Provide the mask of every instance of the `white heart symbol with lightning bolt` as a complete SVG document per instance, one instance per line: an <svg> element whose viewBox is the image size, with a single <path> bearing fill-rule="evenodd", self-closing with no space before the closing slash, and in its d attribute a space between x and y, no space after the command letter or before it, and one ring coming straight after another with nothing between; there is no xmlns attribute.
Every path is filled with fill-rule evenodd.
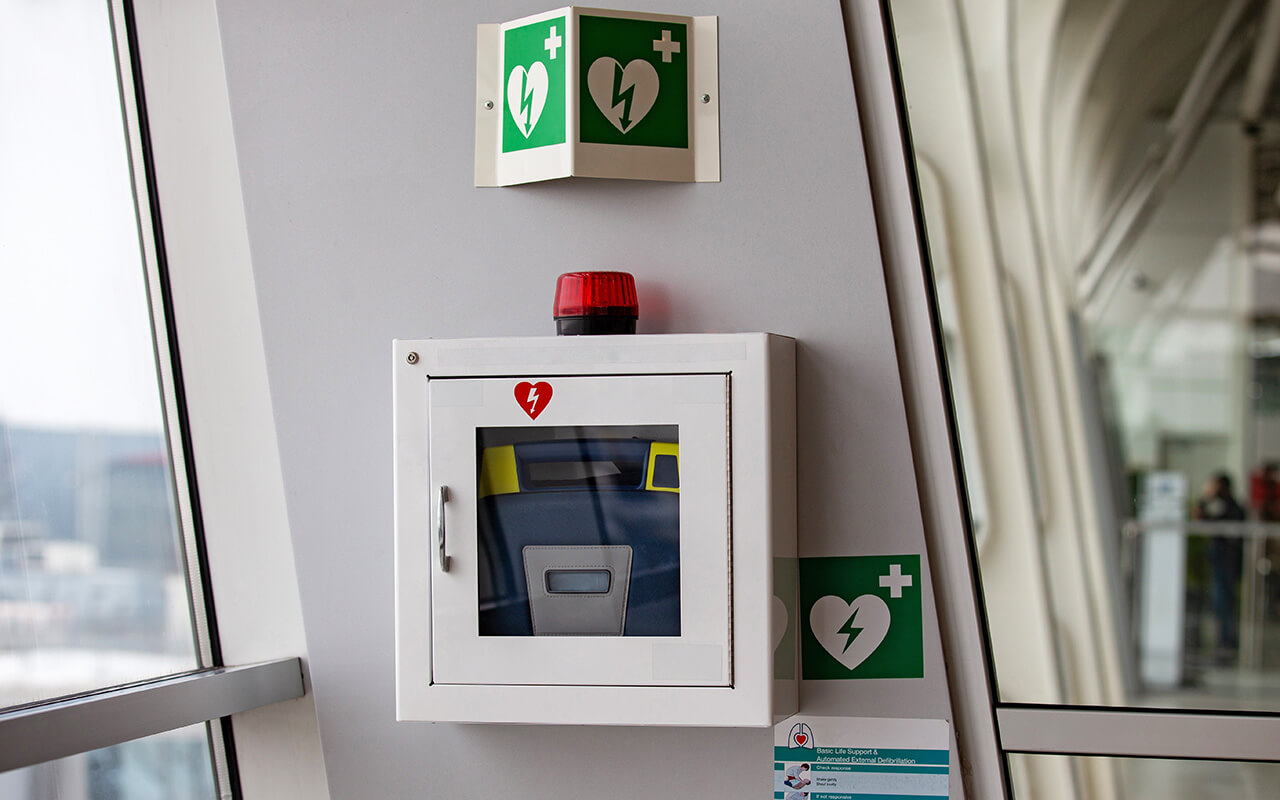
<svg viewBox="0 0 1280 800"><path fill-rule="evenodd" d="M603 115L623 134L628 133L652 108L659 94L660 82L656 69L647 61L640 59L633 60L624 67L612 57L602 57L595 60L588 70L587 83L591 97Z"/></svg>
<svg viewBox="0 0 1280 800"><path fill-rule="evenodd" d="M815 636L824 649L848 669L853 670L867 659L881 644L888 632L891 620L889 607L882 598L873 594L863 594L850 603L837 596L830 595L820 598L813 606L810 613L810 624Z"/></svg>
<svg viewBox="0 0 1280 800"><path fill-rule="evenodd" d="M507 84L507 101L509 112L521 133L528 138L539 120L546 103L549 87L549 76L546 66L540 61L535 61L527 70L522 66L516 66L510 73Z"/></svg>

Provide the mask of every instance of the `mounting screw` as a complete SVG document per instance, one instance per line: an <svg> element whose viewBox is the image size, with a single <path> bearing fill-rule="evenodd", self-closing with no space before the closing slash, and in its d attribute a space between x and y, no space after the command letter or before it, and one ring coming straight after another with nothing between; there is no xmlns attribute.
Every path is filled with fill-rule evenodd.
<svg viewBox="0 0 1280 800"><path fill-rule="evenodd" d="M709 94L705 93L701 95L700 99L703 104L709 103L711 98Z"/></svg>
<svg viewBox="0 0 1280 800"><path fill-rule="evenodd" d="M419 359L419 355L415 352L410 352L407 356L407 362L412 365L418 363Z"/></svg>
<svg viewBox="0 0 1280 800"><path fill-rule="evenodd" d="M486 100L483 105L486 110L492 110L494 107L494 102L491 100Z"/></svg>

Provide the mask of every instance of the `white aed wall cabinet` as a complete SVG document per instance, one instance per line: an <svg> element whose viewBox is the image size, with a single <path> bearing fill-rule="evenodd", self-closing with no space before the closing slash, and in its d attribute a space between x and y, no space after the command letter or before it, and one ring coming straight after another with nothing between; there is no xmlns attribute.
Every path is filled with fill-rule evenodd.
<svg viewBox="0 0 1280 800"><path fill-rule="evenodd" d="M796 550L795 341L768 333L449 340L399 340L394 343L396 634L398 720L510 723L721 726L767 726L796 711L797 609Z"/></svg>

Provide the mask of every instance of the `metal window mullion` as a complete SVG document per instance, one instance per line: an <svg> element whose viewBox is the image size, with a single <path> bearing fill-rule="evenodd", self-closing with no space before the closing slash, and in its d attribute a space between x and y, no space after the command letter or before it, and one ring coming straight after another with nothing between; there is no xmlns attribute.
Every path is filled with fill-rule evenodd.
<svg viewBox="0 0 1280 800"><path fill-rule="evenodd" d="M972 538L966 529L967 499L958 462L959 448L947 384L937 307L915 182L910 136L887 0L875 4L842 0L841 5L876 216L890 309L920 495L928 559L934 587L961 778L967 797L1010 797L1007 775L998 745L993 707L996 688L988 668L991 655L984 624Z"/></svg>
<svg viewBox="0 0 1280 800"><path fill-rule="evenodd" d="M204 669L225 664L221 651L202 536L203 532L188 433L178 345L173 336L173 318L158 201L155 195L155 178L131 0L107 0L129 168L132 183L139 244L142 257L147 301L151 316L153 356L159 382L172 481L171 496L178 523L190 622L192 627L197 664ZM236 796L239 783L229 716L206 722L206 734L219 797Z"/></svg>
<svg viewBox="0 0 1280 800"><path fill-rule="evenodd" d="M240 713L247 710L303 696L304 690L300 658L291 658L242 666L199 670L95 692L14 708L0 713L0 772L21 768Z"/></svg>
<svg viewBox="0 0 1280 800"><path fill-rule="evenodd" d="M1006 752L1065 755L1247 761L1280 761L1280 718L1275 715L1153 711L1129 709L1075 709L1055 707L1004 706L996 710L1002 747Z"/></svg>
<svg viewBox="0 0 1280 800"><path fill-rule="evenodd" d="M192 476L188 470L175 344L171 337L167 311L167 288L161 272L162 243L149 176L150 168L144 140L145 111L138 106L139 88L135 80L130 13L125 2L110 2L109 7L130 175L132 180L137 232L144 269L144 281L151 322L154 361L159 381L172 480L171 493L178 519L192 625L195 633L197 662L202 668L221 665L216 645L216 634L209 621L210 616L196 542L197 511L191 496Z"/></svg>

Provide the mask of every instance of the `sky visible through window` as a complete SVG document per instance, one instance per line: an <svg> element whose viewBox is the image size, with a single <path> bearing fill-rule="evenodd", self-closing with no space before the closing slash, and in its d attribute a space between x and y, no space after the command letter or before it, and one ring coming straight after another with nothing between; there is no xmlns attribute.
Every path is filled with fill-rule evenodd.
<svg viewBox="0 0 1280 800"><path fill-rule="evenodd" d="M0 0L0 209L0 343L0 419L8 423L57 428L87 428L160 432L161 420L143 278L106 4L81 0Z"/></svg>

